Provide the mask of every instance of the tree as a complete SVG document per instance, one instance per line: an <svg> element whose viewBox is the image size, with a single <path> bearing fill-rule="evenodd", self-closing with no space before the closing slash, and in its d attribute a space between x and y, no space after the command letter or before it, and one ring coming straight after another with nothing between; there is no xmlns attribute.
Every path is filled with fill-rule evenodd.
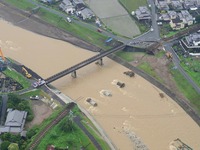
<svg viewBox="0 0 200 150"><path fill-rule="evenodd" d="M17 143L12 143L8 146L8 150L19 150L19 147Z"/></svg>
<svg viewBox="0 0 200 150"><path fill-rule="evenodd" d="M197 23L200 23L200 15L199 15L198 16L197 15L195 19Z"/></svg>
<svg viewBox="0 0 200 150"><path fill-rule="evenodd" d="M3 150L8 150L8 145L9 147L10 143L9 141L3 141L1 144L1 145L0 149Z"/></svg>

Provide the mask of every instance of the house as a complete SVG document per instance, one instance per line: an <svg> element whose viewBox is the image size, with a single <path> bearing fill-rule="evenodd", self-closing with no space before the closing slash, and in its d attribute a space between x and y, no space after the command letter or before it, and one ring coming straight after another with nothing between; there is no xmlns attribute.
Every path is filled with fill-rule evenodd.
<svg viewBox="0 0 200 150"><path fill-rule="evenodd" d="M166 1L159 1L157 5L158 9L163 10L169 10L169 7Z"/></svg>
<svg viewBox="0 0 200 150"><path fill-rule="evenodd" d="M179 17L175 17L177 18L171 20L170 23L171 28L174 30L179 30L184 28L185 26L182 20L181 21Z"/></svg>
<svg viewBox="0 0 200 150"><path fill-rule="evenodd" d="M79 11L77 11L77 16L78 16L84 20L89 19L90 19L95 16L93 12L89 9L87 8L85 8Z"/></svg>
<svg viewBox="0 0 200 150"><path fill-rule="evenodd" d="M187 10L197 10L198 9L196 5L197 5L197 1L195 0L185 0L183 3L184 8Z"/></svg>
<svg viewBox="0 0 200 150"><path fill-rule="evenodd" d="M190 35L185 37L186 42L188 46L200 46L200 33L193 33L195 34L190 34Z"/></svg>
<svg viewBox="0 0 200 150"><path fill-rule="evenodd" d="M151 14L147 7L146 6L142 6L138 8L135 12L135 14L138 20L147 20L151 19Z"/></svg>
<svg viewBox="0 0 200 150"><path fill-rule="evenodd" d="M192 25L194 20L190 13L186 10L181 10L181 13L179 13L179 18L184 21L182 22L187 25Z"/></svg>
<svg viewBox="0 0 200 150"><path fill-rule="evenodd" d="M168 11L168 16L169 14L170 19L175 19L177 17L177 13L174 11Z"/></svg>
<svg viewBox="0 0 200 150"><path fill-rule="evenodd" d="M73 14L75 12L75 8L72 4L70 0L63 0L59 6L62 10L69 14Z"/></svg>
<svg viewBox="0 0 200 150"><path fill-rule="evenodd" d="M178 0L173 0L172 2L171 0L171 5L174 10L182 10L183 8L182 3Z"/></svg>
<svg viewBox="0 0 200 150"><path fill-rule="evenodd" d="M164 13L166 14L163 14L158 18L164 21L170 21L170 17L168 13Z"/></svg>
<svg viewBox="0 0 200 150"><path fill-rule="evenodd" d="M3 127L2 125L0 128L0 134L6 132L16 133L20 133L22 132L24 128L25 122L27 116L27 112L26 111L22 111L9 109L7 111L8 114L7 115L6 121Z"/></svg>
<svg viewBox="0 0 200 150"><path fill-rule="evenodd" d="M86 8L85 4L83 0L72 0L73 7L74 5L77 11L78 10L79 11L84 9L85 8Z"/></svg>

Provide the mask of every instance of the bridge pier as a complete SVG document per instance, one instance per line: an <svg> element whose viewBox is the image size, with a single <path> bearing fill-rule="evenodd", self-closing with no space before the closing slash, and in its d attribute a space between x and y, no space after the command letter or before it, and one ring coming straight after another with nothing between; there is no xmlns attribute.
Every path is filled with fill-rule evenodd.
<svg viewBox="0 0 200 150"><path fill-rule="evenodd" d="M95 63L101 66L103 66L103 58L100 59Z"/></svg>
<svg viewBox="0 0 200 150"><path fill-rule="evenodd" d="M76 71L73 71L71 74L72 77L75 78L77 77Z"/></svg>

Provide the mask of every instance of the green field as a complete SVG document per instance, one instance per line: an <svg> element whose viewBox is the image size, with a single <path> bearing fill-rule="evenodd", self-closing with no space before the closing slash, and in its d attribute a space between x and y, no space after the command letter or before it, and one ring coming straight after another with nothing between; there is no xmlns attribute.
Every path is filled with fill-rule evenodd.
<svg viewBox="0 0 200 150"><path fill-rule="evenodd" d="M67 116L64 118L45 135L41 142L37 147L37 149L46 149L47 145L52 144L54 145L58 148L66 148L68 147L70 149L79 149L82 147L84 147L88 149L86 150L91 150L96 149L90 140L84 133L74 122L70 120L69 116ZM109 149L108 145L94 132L93 128L89 127L88 124L88 120L83 116L78 108L79 107L76 107L72 110L75 116L78 115L83 119L85 119L81 121L87 122L87 123L83 123L84 125L88 130L97 140L104 150L105 149Z"/></svg>
<svg viewBox="0 0 200 150"><path fill-rule="evenodd" d="M17 7L18 8L29 11L30 10L36 7L36 6L26 0L6 0L7 3L12 4L12 5Z"/></svg>
<svg viewBox="0 0 200 150"><path fill-rule="evenodd" d="M146 6L147 5L147 1L145 0L119 0L119 1L128 11L130 14L133 10L134 12L137 8L138 9L139 6Z"/></svg>
<svg viewBox="0 0 200 150"><path fill-rule="evenodd" d="M188 82L181 74L178 70L174 69L171 69L171 72L178 87L181 93L183 93L186 98L190 101L194 108L196 108L196 109L200 114L200 104L199 97L200 99L200 94L198 94L195 90Z"/></svg>
<svg viewBox="0 0 200 150"><path fill-rule="evenodd" d="M200 59L190 58L183 58L182 61L181 65L187 73L198 86L200 86Z"/></svg>

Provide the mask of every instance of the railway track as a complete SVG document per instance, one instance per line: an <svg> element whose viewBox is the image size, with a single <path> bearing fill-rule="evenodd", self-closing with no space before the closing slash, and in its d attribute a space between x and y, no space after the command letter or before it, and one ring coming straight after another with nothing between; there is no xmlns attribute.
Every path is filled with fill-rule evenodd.
<svg viewBox="0 0 200 150"><path fill-rule="evenodd" d="M29 146L28 150L34 150L35 147L39 144L41 140L50 129L54 126L62 119L66 116L75 105L75 103L71 103L65 108L67 109L65 109L53 120L44 128L45 129L41 131L35 138L34 142Z"/></svg>

